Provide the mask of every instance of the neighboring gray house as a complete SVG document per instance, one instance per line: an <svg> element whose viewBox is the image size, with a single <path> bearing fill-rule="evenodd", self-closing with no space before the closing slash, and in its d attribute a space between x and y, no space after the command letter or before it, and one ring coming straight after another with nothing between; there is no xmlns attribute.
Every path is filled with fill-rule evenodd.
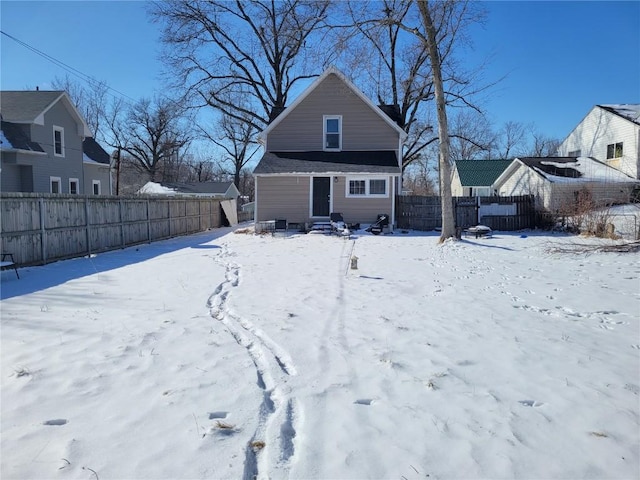
<svg viewBox="0 0 640 480"><path fill-rule="evenodd" d="M640 179L640 104L613 104L609 105L596 105L591 110L559 146L558 153L562 156L582 156L595 158L620 171L636 179Z"/></svg>
<svg viewBox="0 0 640 480"><path fill-rule="evenodd" d="M451 184L452 195L469 197L488 196L496 195L496 191L491 187L494 182L513 161L498 159L496 160L457 160L454 165Z"/></svg>
<svg viewBox="0 0 640 480"><path fill-rule="evenodd" d="M289 106L267 126L260 136L265 153L254 170L255 184L255 221L285 219L290 223L309 223L328 220L332 212L342 213L346 223L373 223L379 214L390 214L391 226L395 221L395 196L399 192L401 175L401 150L406 134L392 118L372 102L335 68L330 68L321 75Z"/></svg>
<svg viewBox="0 0 640 480"><path fill-rule="evenodd" d="M76 194L110 194L109 157L94 141L87 142L88 150L86 157L83 152L83 142L92 135L88 126L65 92L61 91L0 91L0 114L2 118L0 140L1 169L0 174L0 187L3 192L38 192Z"/></svg>

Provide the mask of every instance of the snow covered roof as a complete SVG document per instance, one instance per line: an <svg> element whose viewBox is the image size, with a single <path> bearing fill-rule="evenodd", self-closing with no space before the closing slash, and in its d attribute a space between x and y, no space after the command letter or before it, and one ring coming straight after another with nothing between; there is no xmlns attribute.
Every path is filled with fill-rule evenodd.
<svg viewBox="0 0 640 480"><path fill-rule="evenodd" d="M638 183L638 181L619 171L597 160L590 157L523 157L517 159L523 164L531 168L539 174L551 182L556 183L564 183L605 182Z"/></svg>
<svg viewBox="0 0 640 480"><path fill-rule="evenodd" d="M163 186L159 183L151 182L147 182L144 186L139 189L137 193L140 194L151 194L172 195L176 195L176 190Z"/></svg>
<svg viewBox="0 0 640 480"><path fill-rule="evenodd" d="M640 104L609 104L607 105L598 105L599 107L624 118L637 124L640 125Z"/></svg>

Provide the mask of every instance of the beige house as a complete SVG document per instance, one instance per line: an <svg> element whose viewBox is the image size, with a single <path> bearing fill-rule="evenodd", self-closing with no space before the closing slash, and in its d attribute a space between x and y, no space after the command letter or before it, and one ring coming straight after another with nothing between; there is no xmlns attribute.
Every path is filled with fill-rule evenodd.
<svg viewBox="0 0 640 480"><path fill-rule="evenodd" d="M260 137L265 153L254 170L255 184L255 221L285 219L290 223L302 224L329 220L330 213L341 212L346 223L373 223L379 214L389 214L392 226L395 221L395 197L399 190L401 179L401 149L406 135L402 128L380 107L375 105L341 73L334 68L330 68L319 77L263 131Z"/></svg>

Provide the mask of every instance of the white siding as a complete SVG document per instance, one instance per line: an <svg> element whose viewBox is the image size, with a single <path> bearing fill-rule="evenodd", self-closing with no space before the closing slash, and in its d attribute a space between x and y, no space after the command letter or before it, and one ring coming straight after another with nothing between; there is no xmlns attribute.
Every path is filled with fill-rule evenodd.
<svg viewBox="0 0 640 480"><path fill-rule="evenodd" d="M630 121L596 106L589 113L561 144L558 150L559 156L568 156L569 152L580 150L582 156L592 157L604 162L634 178L640 178L640 173L638 165L640 154L640 126ZM607 145L623 141L623 155L622 159L606 160Z"/></svg>

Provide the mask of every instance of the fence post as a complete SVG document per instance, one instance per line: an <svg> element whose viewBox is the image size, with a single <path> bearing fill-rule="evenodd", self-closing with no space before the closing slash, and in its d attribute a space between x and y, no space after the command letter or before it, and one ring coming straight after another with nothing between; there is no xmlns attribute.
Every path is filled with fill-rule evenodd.
<svg viewBox="0 0 640 480"><path fill-rule="evenodd" d="M89 210L89 197L85 196L85 213L86 233L87 249L87 253L90 257L91 253L91 240L90 233Z"/></svg>
<svg viewBox="0 0 640 480"><path fill-rule="evenodd" d="M41 249L42 265L46 264L46 232L45 228L44 207L44 201L43 197L39 197L39 210L40 222L41 244Z"/></svg>
<svg viewBox="0 0 640 480"><path fill-rule="evenodd" d="M151 229L150 222L151 224L150 213L150 203L148 198L146 201L146 208L147 226L147 230L148 242L151 243Z"/></svg>
<svg viewBox="0 0 640 480"><path fill-rule="evenodd" d="M119 217L120 227L121 247L124 248L125 246L125 240L124 231L123 216L122 199L118 199L119 209Z"/></svg>

